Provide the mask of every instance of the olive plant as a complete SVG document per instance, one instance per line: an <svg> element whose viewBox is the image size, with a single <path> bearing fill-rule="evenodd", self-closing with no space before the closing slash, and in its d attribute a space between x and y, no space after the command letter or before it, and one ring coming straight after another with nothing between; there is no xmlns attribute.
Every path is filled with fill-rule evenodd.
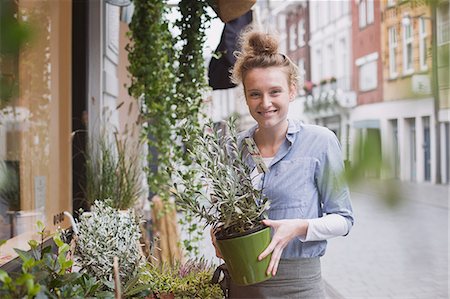
<svg viewBox="0 0 450 299"><path fill-rule="evenodd" d="M194 143L193 150L188 152L194 164L190 174L182 170L178 170L174 191L177 205L181 210L188 211L197 217L205 221L206 225L216 227L220 226L222 234L232 234L244 232L258 226L265 215L265 211L269 208L269 203L262 190L255 189L252 183L252 171L246 161L249 157L244 145L241 148L234 119L227 122L226 130L214 127L212 123L206 124L202 134ZM205 187L199 191L198 185L202 185Z"/></svg>

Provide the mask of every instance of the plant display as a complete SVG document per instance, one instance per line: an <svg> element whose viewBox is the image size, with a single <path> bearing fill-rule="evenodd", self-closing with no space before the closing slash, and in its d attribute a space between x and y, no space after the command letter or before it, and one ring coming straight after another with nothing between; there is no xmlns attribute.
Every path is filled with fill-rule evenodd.
<svg viewBox="0 0 450 299"><path fill-rule="evenodd" d="M154 298L160 298L174 296L171 298L223 298L223 292L219 285L211 282L214 270L211 266L207 264L203 259L198 260L189 260L184 263L178 263L174 266L170 266L165 264L159 266L148 264L143 272L141 279L150 285Z"/></svg>
<svg viewBox="0 0 450 299"><path fill-rule="evenodd" d="M128 139L120 140L116 134L114 134L114 142L109 142L106 134L101 134L98 138L91 141L88 147L86 158L86 187L85 194L87 202L91 205L97 200L104 200L110 206L117 209L127 209L132 207L139 198L142 193L142 188L140 164L138 152L136 148L131 147Z"/></svg>
<svg viewBox="0 0 450 299"><path fill-rule="evenodd" d="M139 227L139 221L132 209L124 213L118 211L108 206L103 201L96 201L92 207L91 213L83 213L80 217L80 221L77 226L78 230L75 253L79 258L77 262L85 272L103 282L106 287L112 288L113 284L113 260L116 255L119 259L119 274L121 282L126 285L130 279L137 276L139 269L143 262L139 247L139 241L141 234Z"/></svg>
<svg viewBox="0 0 450 299"><path fill-rule="evenodd" d="M262 191L254 188L252 183L251 170L246 162L247 156L244 152L245 145L240 148L234 119L227 123L228 132L214 128L212 124L207 124L204 129L204 134L195 141L193 149L190 153L196 175L186 175L179 169L174 193L178 207L183 210L191 212L199 218L204 220L206 224L221 228L219 233L227 235L245 232L259 226L269 205L268 200L263 196ZM207 185L202 192L197 191L199 183Z"/></svg>

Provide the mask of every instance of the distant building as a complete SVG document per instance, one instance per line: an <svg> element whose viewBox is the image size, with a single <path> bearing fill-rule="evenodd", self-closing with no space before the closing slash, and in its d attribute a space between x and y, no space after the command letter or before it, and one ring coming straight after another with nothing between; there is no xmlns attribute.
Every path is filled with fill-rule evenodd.
<svg viewBox="0 0 450 299"><path fill-rule="evenodd" d="M440 151L441 157L440 162L442 183L450 184L450 49L450 6L448 0L442 0L437 2L436 9L437 9L435 19L436 17L437 49L437 67L439 94L439 106L438 117L440 129Z"/></svg>
<svg viewBox="0 0 450 299"><path fill-rule="evenodd" d="M311 77L314 84L312 95L307 95L305 103L305 113L311 122L327 127L335 133L341 142L346 161L350 155L350 111L356 104L356 95L352 88L352 37L352 1L309 1L310 37Z"/></svg>
<svg viewBox="0 0 450 299"><path fill-rule="evenodd" d="M379 116L370 112L372 105L383 101L383 77L381 43L381 24L380 1L366 0L351 1L352 9L352 66L352 88L356 94L357 106L351 111L351 138L353 146L352 156L352 160L358 159L358 153L355 153L358 142L370 139L371 145L379 147L377 152L381 154L381 133ZM375 173L365 173L370 176L380 177L380 172Z"/></svg>
<svg viewBox="0 0 450 299"><path fill-rule="evenodd" d="M436 182L436 164L436 141L435 120L433 111L434 105L431 76L432 58L430 54L431 42L432 24L429 20L431 12L430 7L419 1L393 1L381 2L382 21L381 25L383 68L383 102L372 105L366 113L377 119L380 124L383 155L390 163L391 171L383 175L403 180ZM360 115L364 112L361 106Z"/></svg>

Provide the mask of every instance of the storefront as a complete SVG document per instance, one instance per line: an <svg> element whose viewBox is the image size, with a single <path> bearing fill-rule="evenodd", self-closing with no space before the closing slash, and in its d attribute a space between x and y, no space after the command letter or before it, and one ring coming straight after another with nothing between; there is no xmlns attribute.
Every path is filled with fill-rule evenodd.
<svg viewBox="0 0 450 299"><path fill-rule="evenodd" d="M71 211L72 206L71 189L71 47L72 25L72 1L3 1L11 7L8 18L12 20L17 17L28 35L18 52L2 52L0 72L2 77L2 88L11 88L12 92L8 95L2 94L0 105L0 165L4 184L0 196L0 239L10 240L2 249L2 264L14 255L12 248L23 248L27 241L36 230L36 221L41 220L49 231L54 231L58 227L68 227L68 221L63 218L63 211ZM12 22L9 29L19 28L17 23Z"/></svg>

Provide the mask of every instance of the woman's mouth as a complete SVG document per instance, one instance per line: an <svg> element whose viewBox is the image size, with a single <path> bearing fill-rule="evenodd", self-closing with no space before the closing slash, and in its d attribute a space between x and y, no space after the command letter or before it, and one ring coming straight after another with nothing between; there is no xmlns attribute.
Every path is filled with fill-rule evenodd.
<svg viewBox="0 0 450 299"><path fill-rule="evenodd" d="M276 108L275 110L270 110L262 112L261 111L257 113L264 117L269 117L276 113L277 112Z"/></svg>

